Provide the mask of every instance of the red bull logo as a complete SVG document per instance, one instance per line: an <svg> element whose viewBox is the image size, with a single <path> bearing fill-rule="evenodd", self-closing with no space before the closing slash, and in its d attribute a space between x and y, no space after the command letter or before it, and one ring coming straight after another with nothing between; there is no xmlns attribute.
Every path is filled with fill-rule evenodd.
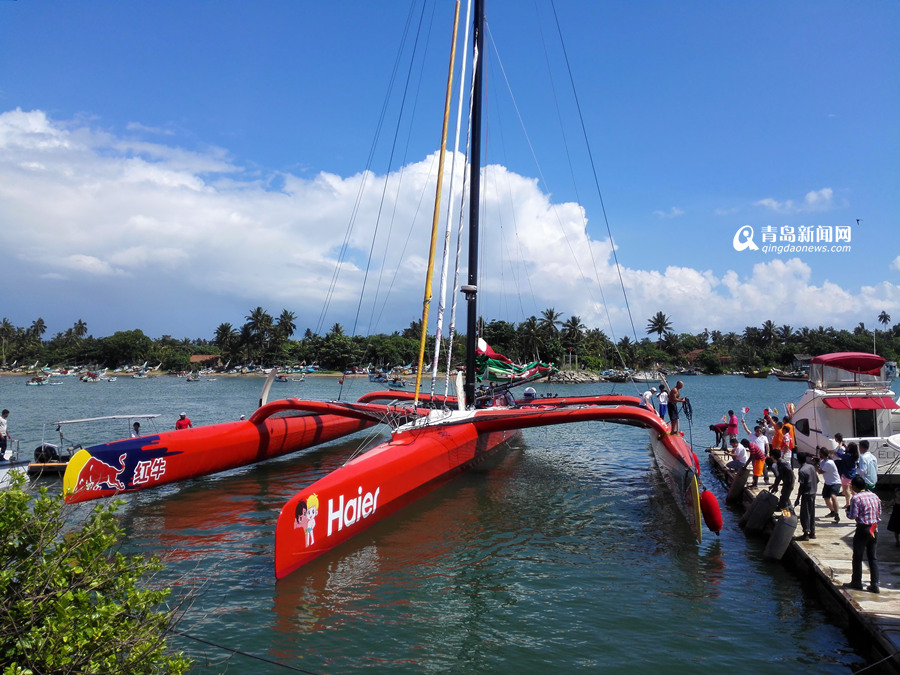
<svg viewBox="0 0 900 675"><path fill-rule="evenodd" d="M91 457L80 470L74 491L87 490L114 489L124 490L126 486L118 478L125 470L125 460L128 454L122 454L119 458L120 467L110 465L95 457Z"/></svg>

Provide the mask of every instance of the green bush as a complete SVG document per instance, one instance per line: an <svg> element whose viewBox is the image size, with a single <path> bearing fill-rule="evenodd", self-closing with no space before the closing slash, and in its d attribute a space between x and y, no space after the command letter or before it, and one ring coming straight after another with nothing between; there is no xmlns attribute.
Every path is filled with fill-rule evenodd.
<svg viewBox="0 0 900 675"><path fill-rule="evenodd" d="M155 588L144 577L162 569L160 560L124 555L115 549L122 532L114 515L119 501L95 507L84 523L73 524L61 496L50 496L45 486L35 495L24 491L25 478L21 472L13 472L10 488L0 492L0 668L3 675L62 673L108 674L184 673L191 663L182 653L168 653L165 638L174 622L174 612L164 607L171 590Z"/></svg>

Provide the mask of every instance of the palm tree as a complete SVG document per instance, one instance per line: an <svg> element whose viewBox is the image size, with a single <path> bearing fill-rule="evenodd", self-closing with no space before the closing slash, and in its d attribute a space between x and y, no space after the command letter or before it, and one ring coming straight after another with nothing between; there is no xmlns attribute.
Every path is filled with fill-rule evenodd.
<svg viewBox="0 0 900 675"><path fill-rule="evenodd" d="M562 325L562 334L564 342L564 346L571 347L575 347L581 342L586 326L581 322L580 317L573 315Z"/></svg>
<svg viewBox="0 0 900 675"><path fill-rule="evenodd" d="M265 353L273 326L273 318L261 306L257 306L246 318L247 324L252 342L255 342L257 347L260 358Z"/></svg>
<svg viewBox="0 0 900 675"><path fill-rule="evenodd" d="M884 310L878 315L877 321L882 324L885 329L889 323L891 319L890 315ZM873 327L873 353L875 353L875 330Z"/></svg>
<svg viewBox="0 0 900 675"><path fill-rule="evenodd" d="M87 325L82 319L78 319L73 327L73 331L76 338L83 338L87 333Z"/></svg>
<svg viewBox="0 0 900 675"><path fill-rule="evenodd" d="M548 337L555 337L559 332L558 327L562 324L561 319L562 313L556 312L554 308L547 308L542 312L542 316L539 322L542 332Z"/></svg>
<svg viewBox="0 0 900 675"><path fill-rule="evenodd" d="M277 320L276 325L278 329L279 337L285 341L293 335L296 329L296 317L295 313L291 312L284 308Z"/></svg>
<svg viewBox="0 0 900 675"><path fill-rule="evenodd" d="M778 339L786 345L790 343L794 336L792 327L789 325L783 325L777 329Z"/></svg>
<svg viewBox="0 0 900 675"><path fill-rule="evenodd" d="M215 344L218 345L224 355L231 356L238 341L239 335L237 331L233 328L231 324L226 322L221 324L216 328L214 340Z"/></svg>
<svg viewBox="0 0 900 675"><path fill-rule="evenodd" d="M6 351L7 341L11 339L15 334L15 327L5 316L0 323L0 342L2 342L2 363L5 368L6 365Z"/></svg>
<svg viewBox="0 0 900 675"><path fill-rule="evenodd" d="M760 336L764 346L770 349L778 340L777 328L772 320L768 320L763 323Z"/></svg>
<svg viewBox="0 0 900 675"><path fill-rule="evenodd" d="M46 331L46 325L43 319L39 317L39 318L32 323L30 330L33 335L40 339Z"/></svg>
<svg viewBox="0 0 900 675"><path fill-rule="evenodd" d="M657 333L658 339L658 345L662 340L662 335L671 329L672 324L670 318L665 315L662 311L658 311L648 322L647 329L647 334Z"/></svg>
<svg viewBox="0 0 900 675"><path fill-rule="evenodd" d="M518 329L522 343L522 348L524 352L531 353L534 361L540 361L539 350L539 346L542 342L541 337L541 327L537 318L532 315L519 325Z"/></svg>

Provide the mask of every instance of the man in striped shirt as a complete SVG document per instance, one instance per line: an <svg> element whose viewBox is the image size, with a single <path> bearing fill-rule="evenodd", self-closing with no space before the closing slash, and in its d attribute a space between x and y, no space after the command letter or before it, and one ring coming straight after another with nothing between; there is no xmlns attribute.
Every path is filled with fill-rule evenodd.
<svg viewBox="0 0 900 675"><path fill-rule="evenodd" d="M874 593L878 593L879 572L876 555L877 533L877 528L882 512L880 499L866 487L866 482L859 474L851 480L851 489L854 494L846 511L848 519L855 519L857 524L853 539L852 574L850 583L844 584L846 588L857 590L863 590L862 581L862 559L864 551L867 557L870 575L870 584L867 590Z"/></svg>

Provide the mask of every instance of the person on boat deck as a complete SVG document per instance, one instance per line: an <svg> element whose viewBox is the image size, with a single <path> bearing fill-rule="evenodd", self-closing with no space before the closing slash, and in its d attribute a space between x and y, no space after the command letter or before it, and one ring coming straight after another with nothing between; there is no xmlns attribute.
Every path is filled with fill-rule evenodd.
<svg viewBox="0 0 900 675"><path fill-rule="evenodd" d="M772 450L771 454L778 468L775 474L775 479L772 486L773 494L777 489L780 482L782 489L777 508L782 510L790 508L790 499L795 481L795 477L792 468L778 450Z"/></svg>
<svg viewBox="0 0 900 675"><path fill-rule="evenodd" d="M864 552L867 556L870 576L870 585L867 590L878 594L879 572L876 554L877 544L877 529L882 510L880 499L866 487L866 481L860 474L851 480L851 489L854 493L850 505L846 510L847 518L857 521L853 538L852 571L851 581L843 586L855 590L863 590L862 581L862 558Z"/></svg>
<svg viewBox="0 0 900 675"><path fill-rule="evenodd" d="M141 434L140 427L140 423L138 422L134 422L131 432L131 437L134 438L139 437Z"/></svg>
<svg viewBox="0 0 900 675"><path fill-rule="evenodd" d="M753 474L752 487L758 486L759 478L763 476L763 469L765 465L766 455L764 450L760 446L755 443L751 443L748 439L745 438L740 441L748 450L753 464Z"/></svg>
<svg viewBox="0 0 900 675"><path fill-rule="evenodd" d="M859 449L860 453L859 462L858 475L864 479L867 489L871 490L876 486L878 473L877 458L869 450L869 441L864 439L859 442Z"/></svg>
<svg viewBox="0 0 900 675"><path fill-rule="evenodd" d="M656 413L656 408L653 402L653 397L657 391L656 387L652 387L643 393L642 398L642 404L649 409Z"/></svg>
<svg viewBox="0 0 900 675"><path fill-rule="evenodd" d="M798 494L794 506L800 505L799 520L803 534L797 540L804 541L816 538L815 531L815 499L818 482L817 472L812 462L808 461L810 457L809 453L801 452L798 456L799 469L798 474Z"/></svg>
<svg viewBox="0 0 900 675"><path fill-rule="evenodd" d="M859 454L858 445L854 442L850 442L838 463L838 467L841 475L842 491L845 498L845 508L849 507L851 498L850 487L852 479L858 473Z"/></svg>
<svg viewBox="0 0 900 675"><path fill-rule="evenodd" d="M178 430L183 429L192 428L191 419L187 418L186 413L182 412L179 418L175 424L175 429Z"/></svg>
<svg viewBox="0 0 900 675"><path fill-rule="evenodd" d="M9 437L8 428L8 417L11 412L7 409L3 409L0 415L0 462L5 460Z"/></svg>
<svg viewBox="0 0 900 675"><path fill-rule="evenodd" d="M674 388L670 390L668 398L669 405L668 409L670 420L670 433L675 434L679 433L679 421L678 404L686 400L681 394L684 385L683 381L678 380Z"/></svg>
<svg viewBox="0 0 900 675"><path fill-rule="evenodd" d="M668 393L665 384L662 384L659 391L658 395L659 405L659 409L658 413L661 418L665 420L667 412L668 398Z"/></svg>
<svg viewBox="0 0 900 675"><path fill-rule="evenodd" d="M750 459L750 455L746 447L741 445L735 437L729 441L730 445L730 449L725 451L727 455L731 456L732 460L727 463L727 467L735 471L741 471Z"/></svg>
<svg viewBox="0 0 900 675"><path fill-rule="evenodd" d="M727 432L730 440L732 439L737 440L738 434L738 418L733 410L729 410L727 420Z"/></svg>
<svg viewBox="0 0 900 675"><path fill-rule="evenodd" d="M837 496L841 491L841 483L840 474L836 464L831 456L831 452L826 448L820 446L819 451L819 458L818 473L823 474L824 485L822 495L829 510L827 517L833 517L836 524L841 521L838 512Z"/></svg>

